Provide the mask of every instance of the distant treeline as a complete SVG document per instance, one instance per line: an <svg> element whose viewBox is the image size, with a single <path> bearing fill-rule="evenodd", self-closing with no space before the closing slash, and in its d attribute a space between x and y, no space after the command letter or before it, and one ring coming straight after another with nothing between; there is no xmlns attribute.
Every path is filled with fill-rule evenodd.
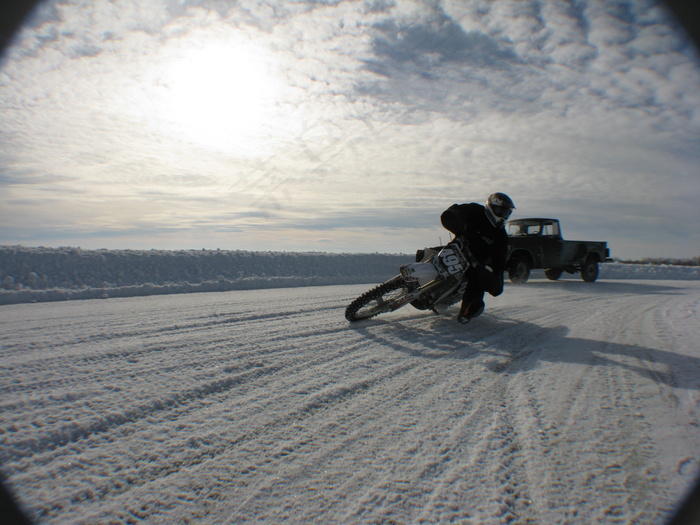
<svg viewBox="0 0 700 525"><path fill-rule="evenodd" d="M616 262L627 264L640 264L663 265L686 266L700 266L700 256L685 259L671 258L647 258L627 260L616 259Z"/></svg>

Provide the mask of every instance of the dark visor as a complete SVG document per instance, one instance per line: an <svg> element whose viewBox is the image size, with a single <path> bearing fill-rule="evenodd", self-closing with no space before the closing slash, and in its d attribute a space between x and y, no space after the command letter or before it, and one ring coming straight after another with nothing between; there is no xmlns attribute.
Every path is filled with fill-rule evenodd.
<svg viewBox="0 0 700 525"><path fill-rule="evenodd" d="M495 215L501 218L507 218L511 215L512 211L512 208L496 205L492 205L491 207L494 214Z"/></svg>

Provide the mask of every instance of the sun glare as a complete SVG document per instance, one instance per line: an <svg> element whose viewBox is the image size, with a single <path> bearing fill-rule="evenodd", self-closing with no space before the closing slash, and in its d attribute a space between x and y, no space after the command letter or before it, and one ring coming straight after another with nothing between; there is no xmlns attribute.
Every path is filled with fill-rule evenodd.
<svg viewBox="0 0 700 525"><path fill-rule="evenodd" d="M169 130L200 146L241 156L255 156L264 154L275 133L277 117L276 99L279 82L274 73L270 56L263 48L246 41L218 41L199 45L186 50L169 60L163 75L162 118L171 126Z"/></svg>

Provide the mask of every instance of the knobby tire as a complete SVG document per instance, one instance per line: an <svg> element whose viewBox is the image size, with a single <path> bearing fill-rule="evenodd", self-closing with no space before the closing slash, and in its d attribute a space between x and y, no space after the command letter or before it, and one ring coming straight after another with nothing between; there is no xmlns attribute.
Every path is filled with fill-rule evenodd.
<svg viewBox="0 0 700 525"><path fill-rule="evenodd" d="M410 291L406 282L401 277L397 277L370 290L351 302L346 309L345 314L346 319L351 322L370 318L387 311L386 307L386 303L397 299Z"/></svg>

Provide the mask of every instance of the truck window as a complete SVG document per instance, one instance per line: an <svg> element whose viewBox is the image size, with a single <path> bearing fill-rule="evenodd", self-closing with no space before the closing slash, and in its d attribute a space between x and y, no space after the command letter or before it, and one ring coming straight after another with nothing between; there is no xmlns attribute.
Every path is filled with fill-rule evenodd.
<svg viewBox="0 0 700 525"><path fill-rule="evenodd" d="M507 228L508 232L508 235L512 236L521 235L526 235L526 226L521 224L517 224L510 223L512 224L508 224Z"/></svg>
<svg viewBox="0 0 700 525"><path fill-rule="evenodd" d="M550 223L545 223L543 227L543 235L550 236L560 236L560 231L558 225L558 223L554 222Z"/></svg>

